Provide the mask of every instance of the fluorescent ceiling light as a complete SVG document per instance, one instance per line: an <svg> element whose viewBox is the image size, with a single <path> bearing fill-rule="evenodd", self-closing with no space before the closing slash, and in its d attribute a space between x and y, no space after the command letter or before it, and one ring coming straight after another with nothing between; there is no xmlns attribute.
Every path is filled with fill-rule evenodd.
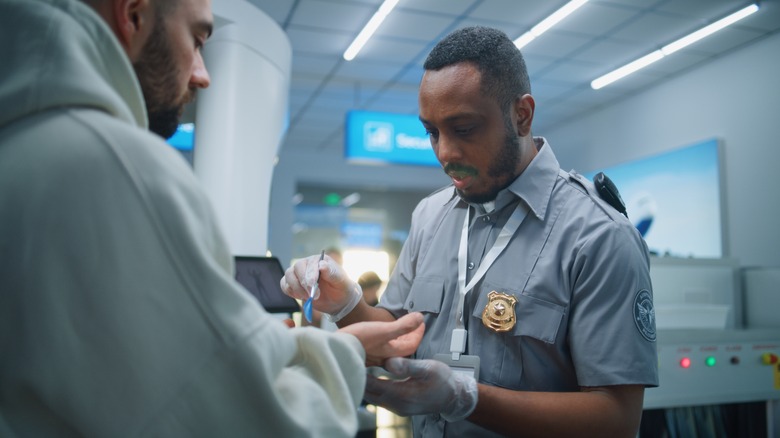
<svg viewBox="0 0 780 438"><path fill-rule="evenodd" d="M665 46L661 49L664 55L668 55L700 40L754 13L759 9L758 4L752 4L718 21L688 35L672 43Z"/></svg>
<svg viewBox="0 0 780 438"><path fill-rule="evenodd" d="M387 16L397 4L399 0L385 0L380 7L343 54L343 58L347 61L352 61L381 24Z"/></svg>
<svg viewBox="0 0 780 438"><path fill-rule="evenodd" d="M533 27L514 41L514 44L520 49L536 38L541 35L587 2L589 0L573 0L568 3L549 16Z"/></svg>
<svg viewBox="0 0 780 438"><path fill-rule="evenodd" d="M758 4L752 4L734 13L688 35L662 47L662 48L651 53L592 81L590 86L594 89L597 90L618 80L665 57L718 31L756 12L759 8Z"/></svg>
<svg viewBox="0 0 780 438"><path fill-rule="evenodd" d="M647 66L665 57L661 50L656 50L656 51L623 66L591 82L591 87L594 89L599 89Z"/></svg>

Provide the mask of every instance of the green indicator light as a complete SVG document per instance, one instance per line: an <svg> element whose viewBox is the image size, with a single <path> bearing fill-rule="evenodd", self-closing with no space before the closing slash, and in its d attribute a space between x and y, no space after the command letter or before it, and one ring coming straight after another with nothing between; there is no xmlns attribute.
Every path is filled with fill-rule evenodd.
<svg viewBox="0 0 780 438"><path fill-rule="evenodd" d="M336 193L329 193L324 196L323 201L324 204L330 206L336 206L340 203L341 199L341 197Z"/></svg>
<svg viewBox="0 0 780 438"><path fill-rule="evenodd" d="M716 361L715 357L711 356L710 356L706 358L705 362L706 366L711 367L715 366L716 362Z"/></svg>

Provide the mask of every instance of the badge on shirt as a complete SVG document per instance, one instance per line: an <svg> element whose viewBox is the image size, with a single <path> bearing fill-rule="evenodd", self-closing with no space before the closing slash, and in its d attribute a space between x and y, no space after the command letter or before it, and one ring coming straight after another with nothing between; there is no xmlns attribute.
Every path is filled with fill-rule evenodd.
<svg viewBox="0 0 780 438"><path fill-rule="evenodd" d="M633 310L635 322L638 329L641 334L647 341L654 342L656 339L656 328L654 307L652 297L647 289L638 291L634 301Z"/></svg>
<svg viewBox="0 0 780 438"><path fill-rule="evenodd" d="M482 322L488 328L496 332L505 332L510 330L515 326L516 322L514 307L517 302L515 297L507 294L491 291L488 295L488 302L482 314Z"/></svg>

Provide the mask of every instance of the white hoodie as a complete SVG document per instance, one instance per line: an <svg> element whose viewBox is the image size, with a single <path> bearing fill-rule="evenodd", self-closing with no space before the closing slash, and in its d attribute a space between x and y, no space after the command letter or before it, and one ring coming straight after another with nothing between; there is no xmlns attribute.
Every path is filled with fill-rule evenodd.
<svg viewBox="0 0 780 438"><path fill-rule="evenodd" d="M272 436L352 436L357 428L356 410L364 390L364 351L354 336L311 329L289 329L266 312L234 281L232 259L209 202L183 159L158 137L148 132L143 97L129 61L107 25L88 7L75 0L0 0L0 437L79 436L112 437L132 436L213 437Z"/></svg>

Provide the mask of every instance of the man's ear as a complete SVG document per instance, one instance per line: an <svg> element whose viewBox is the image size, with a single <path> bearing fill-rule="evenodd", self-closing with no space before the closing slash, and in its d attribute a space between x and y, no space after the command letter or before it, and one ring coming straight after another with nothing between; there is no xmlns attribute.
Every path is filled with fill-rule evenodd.
<svg viewBox="0 0 780 438"><path fill-rule="evenodd" d="M516 116L516 129L519 137L524 137L530 135L532 123L535 112L535 100L529 93L521 96L517 96L514 102L514 108Z"/></svg>
<svg viewBox="0 0 780 438"><path fill-rule="evenodd" d="M112 3L112 8L111 12L117 37L132 61L136 60L145 44L147 39L151 32L154 25L153 8L149 0L114 0Z"/></svg>

